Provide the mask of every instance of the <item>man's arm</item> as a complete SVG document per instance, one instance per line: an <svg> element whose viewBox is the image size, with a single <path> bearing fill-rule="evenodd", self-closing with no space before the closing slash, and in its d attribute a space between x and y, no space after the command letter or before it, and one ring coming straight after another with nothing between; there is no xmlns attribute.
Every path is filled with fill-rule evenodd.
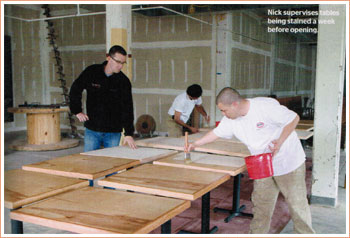
<svg viewBox="0 0 350 238"><path fill-rule="evenodd" d="M300 119L300 118L297 114L296 117L288 124L284 127L282 132L279 138L273 141L272 140L273 148L272 146L268 146L271 151L273 155L277 154L279 150L284 142L288 137L295 129Z"/></svg>
<svg viewBox="0 0 350 238"><path fill-rule="evenodd" d="M205 135L201 138L195 141L195 142L188 145L188 148L185 148L185 152L188 152L192 150L196 147L212 142L219 138L219 137L215 135L215 134L212 129Z"/></svg>
<svg viewBox="0 0 350 238"><path fill-rule="evenodd" d="M181 114L181 112L175 111L174 117L174 121L178 124L189 129L189 131L190 129L192 133L195 133L199 131L198 128L192 127L183 122L180 118Z"/></svg>
<svg viewBox="0 0 350 238"><path fill-rule="evenodd" d="M210 120L210 117L206 112L203 106L201 105L195 105L196 110L203 116L208 124L209 124Z"/></svg>
<svg viewBox="0 0 350 238"><path fill-rule="evenodd" d="M88 76L87 69L85 69L73 83L70 90L69 94L70 102L69 106L72 113L75 114L79 121L82 122L89 120L88 116L82 112L82 93L83 91L86 87L86 81Z"/></svg>

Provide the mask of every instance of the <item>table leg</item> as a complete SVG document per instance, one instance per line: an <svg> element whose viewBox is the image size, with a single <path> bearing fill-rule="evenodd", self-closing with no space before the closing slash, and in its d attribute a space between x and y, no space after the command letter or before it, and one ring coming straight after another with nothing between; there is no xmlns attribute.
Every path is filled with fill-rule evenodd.
<svg viewBox="0 0 350 238"><path fill-rule="evenodd" d="M242 174L239 174L234 177L233 190L233 199L232 208L231 210L227 209L219 208L215 207L214 210L214 212L223 212L230 213L230 215L223 220L227 223L233 218L238 216L253 217L253 214L241 212L245 209L245 205L240 206L240 186Z"/></svg>
<svg viewBox="0 0 350 238"><path fill-rule="evenodd" d="M168 221L161 225L161 234L171 234L171 220L168 220Z"/></svg>
<svg viewBox="0 0 350 238"><path fill-rule="evenodd" d="M14 234L23 234L23 222L21 221L11 219L11 233ZM16 209L12 209L9 211L18 210Z"/></svg>
<svg viewBox="0 0 350 238"><path fill-rule="evenodd" d="M89 186L93 187L94 185L94 180L89 180Z"/></svg>
<svg viewBox="0 0 350 238"><path fill-rule="evenodd" d="M218 229L217 225L216 227L215 225L211 230L210 227L210 192L209 192L202 196L202 208L201 227L201 234L211 234L215 233ZM178 233L181 234L194 234L196 233L188 231L182 230Z"/></svg>

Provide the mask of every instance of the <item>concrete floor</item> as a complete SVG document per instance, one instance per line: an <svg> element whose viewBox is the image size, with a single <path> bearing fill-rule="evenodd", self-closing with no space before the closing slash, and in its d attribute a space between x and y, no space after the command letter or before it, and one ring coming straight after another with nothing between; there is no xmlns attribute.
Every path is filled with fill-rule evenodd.
<svg viewBox="0 0 350 238"><path fill-rule="evenodd" d="M344 182L346 170L346 166L345 162L346 156L345 151L342 151L340 160L338 203L335 208L325 207L318 205L311 205L311 209L313 222L313 227L317 234L349 234L346 219L347 204L346 204L348 192L344 187ZM8 145L15 140L25 138L25 132L13 132L4 134L4 158L2 168L9 170L21 168L22 165L34 163L46 160L52 158L83 152L83 145L82 140L78 147L64 150L52 151L33 152L13 151L8 148ZM73 234L72 233L60 230L53 229L31 224L24 223L24 233L27 234ZM9 216L9 209L2 209L4 212L1 223L3 226L1 230L6 234L10 234L11 230ZM293 223L291 220L282 231L281 234L293 234ZM311 156L311 148L306 147L307 156Z"/></svg>

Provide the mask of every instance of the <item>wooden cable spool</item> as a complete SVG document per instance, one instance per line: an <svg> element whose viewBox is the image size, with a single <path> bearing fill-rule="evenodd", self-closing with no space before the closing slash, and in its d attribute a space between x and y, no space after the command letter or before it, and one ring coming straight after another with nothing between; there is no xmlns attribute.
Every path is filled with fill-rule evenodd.
<svg viewBox="0 0 350 238"><path fill-rule="evenodd" d="M151 134L155 131L156 125L154 118L150 115L146 114L142 115L137 119L136 125L136 129L137 131L140 135L144 134L148 134L153 135Z"/></svg>

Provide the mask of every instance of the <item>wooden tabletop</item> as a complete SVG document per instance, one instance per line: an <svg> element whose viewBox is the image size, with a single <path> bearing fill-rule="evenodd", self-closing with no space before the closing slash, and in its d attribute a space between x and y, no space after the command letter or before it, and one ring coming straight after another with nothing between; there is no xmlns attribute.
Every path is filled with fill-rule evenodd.
<svg viewBox="0 0 350 238"><path fill-rule="evenodd" d="M104 186L130 190L145 193L183 199L190 200L195 200L218 186L226 181L230 178L229 174L180 168L150 164L145 164L122 173L114 175L98 181L98 184Z"/></svg>
<svg viewBox="0 0 350 238"><path fill-rule="evenodd" d="M243 157L249 156L250 152L244 144L240 143L234 143L226 141L220 140L198 147L195 148L195 151L205 152L224 155ZM145 139L136 141L136 144L139 146L158 148L173 149L173 150L184 151L184 138L160 137L156 137L154 138ZM189 139L190 143L194 141L193 139Z"/></svg>
<svg viewBox="0 0 350 238"><path fill-rule="evenodd" d="M22 166L22 169L32 171L63 176L75 178L88 179L92 180L93 179L99 178L118 171L138 165L140 162L139 160L135 160L120 158L116 158L100 156L93 156L78 154L70 155L40 162L34 164L26 165Z"/></svg>
<svg viewBox="0 0 350 238"><path fill-rule="evenodd" d="M5 171L4 184L4 195L5 207L10 209L14 209L49 197L63 192L82 187L88 186L88 181L84 181L79 179L68 178L64 177L34 172L17 169L18 170L13 170Z"/></svg>
<svg viewBox="0 0 350 238"><path fill-rule="evenodd" d="M306 140L313 136L313 131L312 131L296 130L296 134L297 133L299 139L302 140Z"/></svg>
<svg viewBox="0 0 350 238"><path fill-rule="evenodd" d="M117 146L115 147L107 148L81 153L82 155L104 156L122 158L129 159L138 160L142 163L146 163L172 155L176 154L178 152L166 149L146 148L131 149L130 147L126 146Z"/></svg>
<svg viewBox="0 0 350 238"><path fill-rule="evenodd" d="M314 125L314 120L299 120L298 125Z"/></svg>
<svg viewBox="0 0 350 238"><path fill-rule="evenodd" d="M244 159L239 157L225 156L218 155L212 154L201 153L191 152L190 154L191 158L191 162L186 162L184 158L184 153L181 153L153 162L155 164L175 167L184 168L195 169L199 170L216 172L227 173L231 175L231 176L235 176L245 171L246 169L245 163Z"/></svg>
<svg viewBox="0 0 350 238"><path fill-rule="evenodd" d="M49 113L66 112L70 111L69 110L68 108L42 108L24 107L19 107L17 108L8 108L8 112L13 113L34 113L32 114L40 113L44 114Z"/></svg>
<svg viewBox="0 0 350 238"><path fill-rule="evenodd" d="M79 233L91 234L96 233L110 233L123 234L148 233L161 225L167 221L190 207L190 201L186 201L177 199L134 193L92 187L88 187L61 194L56 196L15 211L10 214L11 219L32 223L58 229Z"/></svg>
<svg viewBox="0 0 350 238"><path fill-rule="evenodd" d="M311 131L314 129L314 125L301 125L299 124L297 125L295 130L298 130Z"/></svg>

